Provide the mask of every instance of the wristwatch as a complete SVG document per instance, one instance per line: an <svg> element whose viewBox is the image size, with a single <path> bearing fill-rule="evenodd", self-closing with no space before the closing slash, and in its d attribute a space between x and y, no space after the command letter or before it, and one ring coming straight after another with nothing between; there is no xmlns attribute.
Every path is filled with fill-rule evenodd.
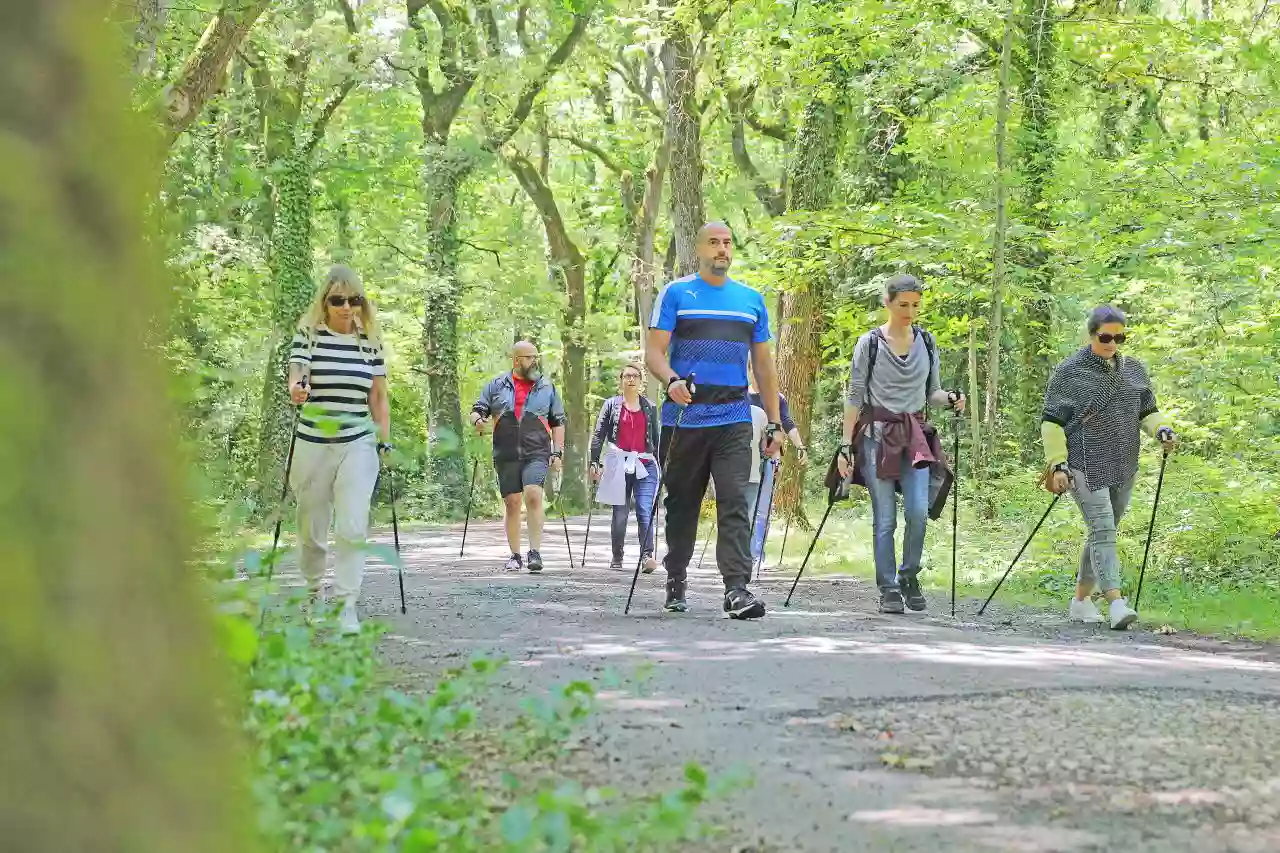
<svg viewBox="0 0 1280 853"><path fill-rule="evenodd" d="M1056 463L1052 470L1056 473L1060 472L1069 475L1069 466L1065 463Z"/></svg>
<svg viewBox="0 0 1280 853"><path fill-rule="evenodd" d="M379 442L377 445L377 450L379 453L392 451L394 448L392 442Z"/></svg>
<svg viewBox="0 0 1280 853"><path fill-rule="evenodd" d="M678 381L682 381L681 377L673 374L671 377L669 377L666 383L666 388L669 388L673 384Z"/></svg>
<svg viewBox="0 0 1280 853"><path fill-rule="evenodd" d="M559 450L553 450L550 455L551 458L563 458L563 451Z"/></svg>

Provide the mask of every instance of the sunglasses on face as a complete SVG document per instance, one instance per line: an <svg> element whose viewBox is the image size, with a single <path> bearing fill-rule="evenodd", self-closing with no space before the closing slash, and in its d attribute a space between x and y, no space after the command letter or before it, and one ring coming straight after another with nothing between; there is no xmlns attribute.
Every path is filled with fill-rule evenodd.
<svg viewBox="0 0 1280 853"><path fill-rule="evenodd" d="M333 307L341 307L348 304L354 308L362 307L365 303L364 297L359 295L346 296L340 295L332 294L327 297L327 304Z"/></svg>
<svg viewBox="0 0 1280 853"><path fill-rule="evenodd" d="M1103 344L1110 344L1114 342L1118 345L1122 345L1126 343L1127 338L1125 333L1114 334L1100 333L1096 335L1099 342Z"/></svg>

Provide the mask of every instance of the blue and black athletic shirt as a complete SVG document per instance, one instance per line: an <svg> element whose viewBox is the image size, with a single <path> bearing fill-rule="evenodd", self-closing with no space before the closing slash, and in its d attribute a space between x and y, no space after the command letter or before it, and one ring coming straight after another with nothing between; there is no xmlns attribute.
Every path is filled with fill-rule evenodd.
<svg viewBox="0 0 1280 853"><path fill-rule="evenodd" d="M697 275L671 281L659 292L653 307L649 327L673 333L667 356L673 371L683 377L695 373L696 399L688 408L681 421L681 428L709 427L751 422L747 375L751 344L770 341L767 309L762 294L730 278L722 285L710 284ZM680 407L667 398L662 409L663 426L674 426Z"/></svg>

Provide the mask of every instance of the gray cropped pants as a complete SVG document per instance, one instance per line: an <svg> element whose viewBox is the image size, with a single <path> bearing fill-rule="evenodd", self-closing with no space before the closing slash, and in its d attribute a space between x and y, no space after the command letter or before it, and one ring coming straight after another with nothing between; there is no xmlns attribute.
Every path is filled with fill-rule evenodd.
<svg viewBox="0 0 1280 853"><path fill-rule="evenodd" d="M1121 569L1117 549L1117 528L1128 507L1133 487L1133 479L1119 486L1089 491L1084 472L1072 470L1072 496L1080 508L1088 529L1079 564L1078 581L1083 584L1095 584L1103 591L1121 588Z"/></svg>

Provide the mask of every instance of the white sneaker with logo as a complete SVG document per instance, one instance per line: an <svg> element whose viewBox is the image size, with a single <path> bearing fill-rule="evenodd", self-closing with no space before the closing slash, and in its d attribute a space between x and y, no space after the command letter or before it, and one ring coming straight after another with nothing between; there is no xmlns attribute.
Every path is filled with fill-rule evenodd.
<svg viewBox="0 0 1280 853"><path fill-rule="evenodd" d="M1069 606L1069 621L1084 623L1101 623L1105 621L1103 616L1091 599L1077 600L1073 598Z"/></svg>
<svg viewBox="0 0 1280 853"><path fill-rule="evenodd" d="M356 603L354 598L348 598L344 604L339 617L339 624L340 632L344 635L354 635L359 633L361 629L356 607Z"/></svg>
<svg viewBox="0 0 1280 853"><path fill-rule="evenodd" d="M1137 611L1129 607L1125 599L1121 598L1111 602L1109 610L1110 626L1113 630L1125 630L1138 619Z"/></svg>

